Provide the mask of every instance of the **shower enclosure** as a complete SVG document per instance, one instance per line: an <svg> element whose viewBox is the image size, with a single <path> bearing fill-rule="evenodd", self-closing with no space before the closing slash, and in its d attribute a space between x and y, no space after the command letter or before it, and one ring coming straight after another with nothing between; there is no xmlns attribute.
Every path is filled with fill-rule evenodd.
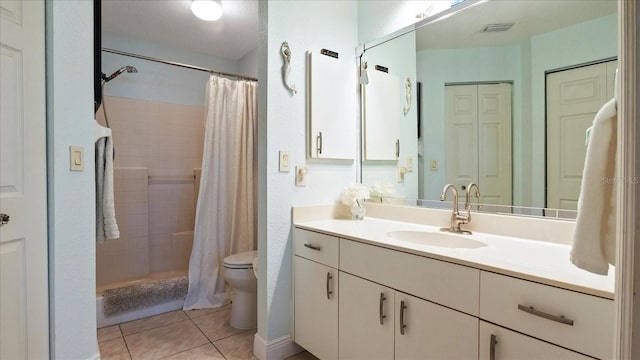
<svg viewBox="0 0 640 360"><path fill-rule="evenodd" d="M112 130L115 153L114 166L114 198L117 222L120 229L120 238L97 244L96 253L96 275L98 311L98 327L104 326L181 308L187 285L186 278L193 239L193 230L202 152L203 128L203 107L107 96L103 101ZM98 110L97 121L105 125L103 112Z"/></svg>

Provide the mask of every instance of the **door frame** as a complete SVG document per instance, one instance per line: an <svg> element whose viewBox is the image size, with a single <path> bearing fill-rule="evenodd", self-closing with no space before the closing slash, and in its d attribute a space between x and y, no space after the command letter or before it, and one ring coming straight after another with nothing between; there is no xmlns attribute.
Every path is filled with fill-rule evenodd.
<svg viewBox="0 0 640 360"><path fill-rule="evenodd" d="M640 289L640 246L635 246L636 243L640 244L640 231L635 230L635 223L640 213L640 191L636 192L634 181L620 181L617 188L618 214L616 225L617 235L615 298L614 358L619 359L640 358L640 304L634 305L634 289ZM640 100L640 73L637 65L640 60L640 46L637 39L640 22L640 7L635 0L619 0L618 5L619 93L617 106L618 112L618 125L617 135L620 140L617 145L618 162L617 179L635 180L640 173L640 147L636 147L636 139L640 139L640 129L637 125L639 112L638 107Z"/></svg>

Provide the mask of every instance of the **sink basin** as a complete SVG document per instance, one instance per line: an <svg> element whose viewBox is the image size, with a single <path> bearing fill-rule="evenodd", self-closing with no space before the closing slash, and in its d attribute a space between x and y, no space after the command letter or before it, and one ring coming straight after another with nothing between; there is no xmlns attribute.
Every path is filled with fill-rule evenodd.
<svg viewBox="0 0 640 360"><path fill-rule="evenodd" d="M414 243L424 245L451 248L472 249L486 246L486 244L482 242L469 237L469 235L462 235L443 232L417 231L392 231L387 233L387 236L395 239Z"/></svg>

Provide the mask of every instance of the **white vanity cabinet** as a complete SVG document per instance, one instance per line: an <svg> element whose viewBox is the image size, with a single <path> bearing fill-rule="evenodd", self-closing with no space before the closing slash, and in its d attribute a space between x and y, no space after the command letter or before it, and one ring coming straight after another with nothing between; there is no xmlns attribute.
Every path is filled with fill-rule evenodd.
<svg viewBox="0 0 640 360"><path fill-rule="evenodd" d="M306 230L294 228L294 341L321 359L399 359L470 359L475 360L536 359L610 359L613 352L613 331L614 305L612 300L471 267L372 244L365 240L355 241Z"/></svg>
<svg viewBox="0 0 640 360"><path fill-rule="evenodd" d="M537 339L518 333L496 325L482 321L480 321L480 337L479 360L539 360L544 359L567 360L587 360L591 358Z"/></svg>
<svg viewBox="0 0 640 360"><path fill-rule="evenodd" d="M478 319L462 313L407 294L395 291L395 311L396 323L395 346L395 359L399 360L424 359L478 359Z"/></svg>
<svg viewBox="0 0 640 360"><path fill-rule="evenodd" d="M394 333L396 324L394 311L395 307L394 290L390 288L340 271L339 328L339 359L357 359L386 360L394 358Z"/></svg>
<svg viewBox="0 0 640 360"><path fill-rule="evenodd" d="M489 272L482 271L481 276L480 307L480 318L485 320L569 349L601 359L610 359L613 353L613 332L614 304L611 300Z"/></svg>
<svg viewBox="0 0 640 360"><path fill-rule="evenodd" d="M319 358L330 360L338 358L338 306L339 280L337 267L338 261L338 239L333 237L318 233L296 229L294 233L294 258L293 262L294 272L294 299L293 340Z"/></svg>

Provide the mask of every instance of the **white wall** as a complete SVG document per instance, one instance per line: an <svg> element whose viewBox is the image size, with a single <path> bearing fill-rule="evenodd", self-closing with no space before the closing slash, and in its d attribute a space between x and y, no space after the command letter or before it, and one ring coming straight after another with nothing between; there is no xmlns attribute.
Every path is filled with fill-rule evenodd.
<svg viewBox="0 0 640 360"><path fill-rule="evenodd" d="M356 180L356 163L306 159L306 128L305 51L310 50L318 51L322 48L329 48L340 53L340 57L356 66L355 49L357 44L358 24L357 3L352 1L261 1L259 5L259 29L260 33L259 58L259 176L258 245L260 258L258 295L259 333L267 341L291 334L291 206L334 203L345 186ZM291 150L291 169L296 165L307 165L307 187L294 187L294 172L278 173L278 150ZM292 96L282 83L280 45L287 40L292 52L290 81L298 87L298 93ZM357 95L354 91L353 103L357 107ZM357 139L354 139L354 147L358 146Z"/></svg>
<svg viewBox="0 0 640 360"><path fill-rule="evenodd" d="M358 0L358 37L359 43L366 43L392 33L416 22L421 20L415 17L417 14L425 11L429 7L428 1L399 0L391 1L369 0ZM438 2L443 2L443 0L439 0Z"/></svg>
<svg viewBox="0 0 640 360"><path fill-rule="evenodd" d="M248 53L244 56L238 61L239 73L248 76L257 78L258 74L258 49L256 48Z"/></svg>
<svg viewBox="0 0 640 360"><path fill-rule="evenodd" d="M126 56L102 52L102 71L108 75L125 65L131 65L137 67L138 73L124 73L105 85L105 95L126 98L196 106L202 106L204 102L205 86L209 73L149 61ZM222 72L239 73L239 66L237 61L229 60L199 53L187 51L155 43L105 32L102 37L103 47L186 64L198 66Z"/></svg>
<svg viewBox="0 0 640 360"><path fill-rule="evenodd" d="M95 211L94 192L93 87L93 3L87 0L70 1L46 1L46 31L48 186L50 309L50 350L52 359L87 359L97 355L95 281ZM85 170L81 172L69 172L69 145L82 146L85 150Z"/></svg>

